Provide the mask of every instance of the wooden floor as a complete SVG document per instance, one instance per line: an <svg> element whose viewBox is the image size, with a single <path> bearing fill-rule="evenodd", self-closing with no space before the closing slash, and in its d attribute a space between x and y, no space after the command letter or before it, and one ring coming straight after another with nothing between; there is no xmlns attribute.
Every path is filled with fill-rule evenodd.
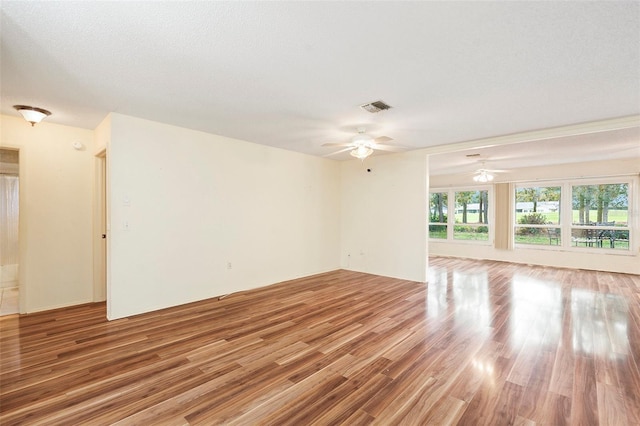
<svg viewBox="0 0 640 426"><path fill-rule="evenodd" d="M337 271L148 314L107 322L102 303L1 320L1 425L157 424L304 425L310 424L521 425L640 425L640 276L523 266L505 263L432 258L428 285L346 271Z"/></svg>

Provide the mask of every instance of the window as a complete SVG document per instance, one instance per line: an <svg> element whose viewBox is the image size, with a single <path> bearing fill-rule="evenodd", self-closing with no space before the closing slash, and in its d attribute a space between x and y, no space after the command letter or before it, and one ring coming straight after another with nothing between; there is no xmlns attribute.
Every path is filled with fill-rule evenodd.
<svg viewBox="0 0 640 426"><path fill-rule="evenodd" d="M629 211L631 179L602 179L591 182L566 182L541 186L537 184L523 184L515 187L515 202L514 240L517 245L529 245L553 247L560 247L564 249L581 250L587 249L613 251L630 251L631 232Z"/></svg>
<svg viewBox="0 0 640 426"><path fill-rule="evenodd" d="M435 190L430 193L429 238L436 240L456 240L490 242L490 194L489 189L451 190Z"/></svg>
<svg viewBox="0 0 640 426"><path fill-rule="evenodd" d="M455 222L453 238L459 240L475 240L488 241L488 190L481 190L479 191L465 191L455 192Z"/></svg>
<svg viewBox="0 0 640 426"><path fill-rule="evenodd" d="M447 225L448 199L448 194L445 192L436 192L430 194L429 237L437 239L447 239Z"/></svg>
<svg viewBox="0 0 640 426"><path fill-rule="evenodd" d="M587 247L603 249L629 250L629 183L611 183L610 184L588 185L572 185L571 189L572 199L572 216L571 237L574 247Z"/></svg>
<svg viewBox="0 0 640 426"><path fill-rule="evenodd" d="M561 233L561 186L518 186L515 192L515 242L519 244L542 245L562 245Z"/></svg>

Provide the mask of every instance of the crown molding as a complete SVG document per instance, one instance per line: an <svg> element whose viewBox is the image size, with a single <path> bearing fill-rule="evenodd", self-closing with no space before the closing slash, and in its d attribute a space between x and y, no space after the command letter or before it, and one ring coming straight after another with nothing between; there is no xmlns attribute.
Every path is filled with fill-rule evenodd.
<svg viewBox="0 0 640 426"><path fill-rule="evenodd" d="M624 117L583 123L526 132L505 135L469 141L435 146L423 149L423 152L427 154L439 154L474 149L536 141L604 132L636 127L640 127L640 115L633 115Z"/></svg>

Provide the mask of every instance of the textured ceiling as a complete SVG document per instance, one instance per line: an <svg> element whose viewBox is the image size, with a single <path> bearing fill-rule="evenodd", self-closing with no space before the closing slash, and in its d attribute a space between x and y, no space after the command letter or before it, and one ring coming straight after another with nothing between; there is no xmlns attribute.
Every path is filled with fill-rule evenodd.
<svg viewBox="0 0 640 426"><path fill-rule="evenodd" d="M376 136L388 135L398 144L414 149L572 124L640 114L640 2L185 2L1 1L1 113L15 115L13 104L35 105L53 111L50 122L92 129L111 111L315 155L325 155L333 151L322 143L347 141L361 125ZM395 108L377 115L364 112L357 106L380 98Z"/></svg>

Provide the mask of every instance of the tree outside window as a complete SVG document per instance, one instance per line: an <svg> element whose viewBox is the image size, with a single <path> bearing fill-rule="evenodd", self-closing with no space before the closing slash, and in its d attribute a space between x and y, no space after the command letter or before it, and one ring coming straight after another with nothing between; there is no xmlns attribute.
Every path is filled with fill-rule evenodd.
<svg viewBox="0 0 640 426"><path fill-rule="evenodd" d="M516 187L515 204L515 243L520 244L545 245L561 245L561 227L548 225L561 225L561 186L551 186L545 187L533 186Z"/></svg>
<svg viewBox="0 0 640 426"><path fill-rule="evenodd" d="M488 205L488 191L484 190L477 190L475 191L463 191L455 192L455 223L453 235L454 239L461 240L475 240L488 241L489 237L488 216L489 212Z"/></svg>
<svg viewBox="0 0 640 426"><path fill-rule="evenodd" d="M576 184L567 181L559 184L544 186L522 184L515 189L515 210L514 239L517 245L559 246L579 250L584 248L614 250L630 250L630 235L631 229L629 225L630 181L616 182L610 179L587 184Z"/></svg>
<svg viewBox="0 0 640 426"><path fill-rule="evenodd" d="M588 225L601 224L606 222L617 221L620 226L628 224L628 184L623 183L621 184L583 185L572 187L573 219L572 223L575 225Z"/></svg>
<svg viewBox="0 0 640 426"><path fill-rule="evenodd" d="M571 186L572 200L572 223L571 234L573 246L577 247L624 250L629 250L629 183L612 183L610 184L582 185L575 185Z"/></svg>
<svg viewBox="0 0 640 426"><path fill-rule="evenodd" d="M459 240L485 242L489 241L490 222L489 197L489 190L481 190L456 191L452 189L446 190L435 190L429 194L430 203L429 220L429 238L440 240Z"/></svg>
<svg viewBox="0 0 640 426"><path fill-rule="evenodd" d="M448 218L447 214L448 208L448 196L447 192L436 192L430 194L429 234L429 238L442 239L447 239L447 222Z"/></svg>

